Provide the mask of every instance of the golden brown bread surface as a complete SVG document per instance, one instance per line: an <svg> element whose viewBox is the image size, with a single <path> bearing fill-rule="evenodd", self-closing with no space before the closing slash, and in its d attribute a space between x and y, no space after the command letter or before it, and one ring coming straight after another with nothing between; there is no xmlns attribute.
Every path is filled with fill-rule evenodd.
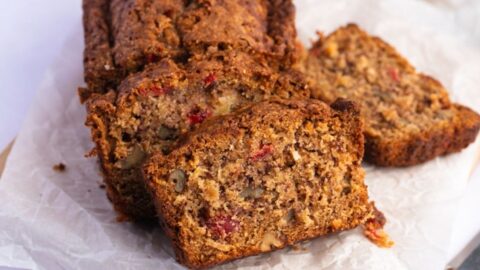
<svg viewBox="0 0 480 270"><path fill-rule="evenodd" d="M350 101L337 101L330 107L323 102L312 100L289 100L273 99L248 106L226 116L215 117L204 123L167 156L156 154L144 165L144 173L162 223L168 236L172 238L178 260L190 268L202 268L242 257L270 251L292 245L300 241L356 227L373 218L374 210L368 199L361 162L363 154L363 124L357 107Z"/></svg>
<svg viewBox="0 0 480 270"><path fill-rule="evenodd" d="M440 83L434 79L418 72L393 48L378 38L370 36L355 25L351 24L337 30L326 38L322 36L313 46L305 59L304 69L316 91L313 95L329 103L340 97L351 99L361 104L362 110L366 125L366 160L380 166L405 166L418 164L438 156L460 151L474 141L480 127L480 116L468 108L451 102L446 91Z"/></svg>

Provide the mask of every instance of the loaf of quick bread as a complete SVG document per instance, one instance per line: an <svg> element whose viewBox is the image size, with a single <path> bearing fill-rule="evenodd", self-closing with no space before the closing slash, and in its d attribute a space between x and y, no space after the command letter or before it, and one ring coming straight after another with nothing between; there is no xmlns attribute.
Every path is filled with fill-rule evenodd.
<svg viewBox="0 0 480 270"><path fill-rule="evenodd" d="M255 102L271 96L290 97L308 97L309 93L302 73L290 68L296 57L294 17L294 8L290 0L239 0L229 1L203 0L193 1L173 0L165 1L127 0L84 0L85 57L84 61L86 88L80 91L81 100L87 103L87 125L91 128L92 138L96 145L94 153L98 155L109 197L118 212L132 219L153 219L155 215L153 206L144 185L140 169L142 162L154 151L168 152L168 148L183 134L192 130L208 117L228 113L244 103Z"/></svg>

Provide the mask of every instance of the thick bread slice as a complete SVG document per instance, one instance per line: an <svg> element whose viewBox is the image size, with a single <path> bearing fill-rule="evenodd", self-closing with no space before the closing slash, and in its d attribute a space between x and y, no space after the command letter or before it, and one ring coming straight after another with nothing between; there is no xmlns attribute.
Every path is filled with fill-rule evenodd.
<svg viewBox="0 0 480 270"><path fill-rule="evenodd" d="M103 171L109 196L118 211L136 219L154 218L154 210L148 193L145 189L140 169L141 164L150 153L157 151L169 152L169 148L185 133L192 131L204 120L213 116L226 114L245 104L259 101L274 96L287 98L294 97L309 97L309 90L301 74L292 70L281 71L270 68L268 63L260 62L243 53L231 50L214 53L210 56L192 57L186 65L178 64L170 60L165 59L139 73L130 76L121 83L117 91L112 91L106 94L93 96L87 104L88 109L87 124L92 129L92 134Z"/></svg>
<svg viewBox="0 0 480 270"><path fill-rule="evenodd" d="M328 102L332 102L339 97L351 99L361 104L362 115L365 119L366 160L378 165L387 166L405 166L418 164L438 156L460 151L474 141L480 127L480 116L471 110L450 101L447 92L437 80L418 72L393 48L378 38L370 36L352 23L339 29L327 37L321 36L310 50L304 62L304 68L316 90L314 96Z"/></svg>
<svg viewBox="0 0 480 270"><path fill-rule="evenodd" d="M273 99L249 106L229 115L208 120L167 156L160 153L152 157L144 166L144 174L153 196L158 214L168 236L172 238L178 261L192 268L203 268L241 257L262 253L292 245L300 241L339 231L350 229L362 224L375 213L368 199L361 162L363 154L363 124L357 107L350 101L337 101L330 107L322 102L314 100L288 100Z"/></svg>

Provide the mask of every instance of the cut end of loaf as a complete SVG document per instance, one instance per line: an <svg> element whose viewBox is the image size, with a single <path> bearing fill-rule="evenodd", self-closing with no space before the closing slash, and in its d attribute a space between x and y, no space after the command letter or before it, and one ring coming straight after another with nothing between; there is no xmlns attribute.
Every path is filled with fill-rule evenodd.
<svg viewBox="0 0 480 270"><path fill-rule="evenodd" d="M199 268L292 245L300 241L339 231L350 229L362 224L372 216L373 210L368 198L361 161L363 154L362 122L354 104L347 101L339 101L331 108L319 101L297 101L271 100L241 109L237 113L209 121L185 140L184 144L170 153L168 158L162 155L155 155L144 165L144 172L159 214L176 246L178 261L190 267Z"/></svg>

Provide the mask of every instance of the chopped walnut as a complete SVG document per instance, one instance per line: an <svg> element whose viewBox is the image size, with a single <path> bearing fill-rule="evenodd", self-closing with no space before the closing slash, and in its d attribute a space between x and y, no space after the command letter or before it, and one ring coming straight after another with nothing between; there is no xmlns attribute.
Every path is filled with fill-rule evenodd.
<svg viewBox="0 0 480 270"><path fill-rule="evenodd" d="M366 78L369 83L375 83L377 79L377 75L378 77L376 70L370 67L370 68L367 69L366 74Z"/></svg>
<svg viewBox="0 0 480 270"><path fill-rule="evenodd" d="M276 237L275 233L271 232L267 232L264 236L261 243L260 244L260 249L265 252L266 251L270 251L272 248L272 246L278 248L282 246L283 242L279 239Z"/></svg>
<svg viewBox="0 0 480 270"><path fill-rule="evenodd" d="M215 114L220 115L226 114L230 112L237 102L237 98L236 96L232 94L233 95L226 95L218 98L218 104L219 105L215 106Z"/></svg>
<svg viewBox="0 0 480 270"><path fill-rule="evenodd" d="M366 58L363 54L358 60L355 65L357 71L361 72L362 71L369 66L369 63L367 57Z"/></svg>
<svg viewBox="0 0 480 270"><path fill-rule="evenodd" d="M353 82L352 78L348 76L342 75L338 75L336 81L338 85L338 86L347 87L347 88L352 86Z"/></svg>
<svg viewBox="0 0 480 270"><path fill-rule="evenodd" d="M297 161L301 159L301 155L294 149L292 149L291 152L292 157L294 161Z"/></svg>
<svg viewBox="0 0 480 270"><path fill-rule="evenodd" d="M329 58L334 58L338 57L339 54L338 49L338 44L334 42L329 42L331 43L326 44L325 48L325 52Z"/></svg>
<svg viewBox="0 0 480 270"><path fill-rule="evenodd" d="M335 229L340 229L342 227L343 223L340 219L334 219L332 222L332 227Z"/></svg>
<svg viewBox="0 0 480 270"><path fill-rule="evenodd" d="M251 198L260 198L264 191L264 189L259 187L255 188L250 187L246 187L240 194L241 197L246 199Z"/></svg>
<svg viewBox="0 0 480 270"><path fill-rule="evenodd" d="M136 144L128 154L126 158L122 160L121 160L120 164L123 169L129 169L139 164L146 158L146 154L143 149L140 145Z"/></svg>
<svg viewBox="0 0 480 270"><path fill-rule="evenodd" d="M302 222L307 226L310 226L315 223L314 222L311 218L310 215L310 210L308 209L306 209L298 213L297 214L297 219Z"/></svg>
<svg viewBox="0 0 480 270"><path fill-rule="evenodd" d="M186 180L186 175L184 171L180 169L176 169L170 174L169 179L171 181L175 183L175 191L179 193L183 191L184 189L185 184Z"/></svg>

